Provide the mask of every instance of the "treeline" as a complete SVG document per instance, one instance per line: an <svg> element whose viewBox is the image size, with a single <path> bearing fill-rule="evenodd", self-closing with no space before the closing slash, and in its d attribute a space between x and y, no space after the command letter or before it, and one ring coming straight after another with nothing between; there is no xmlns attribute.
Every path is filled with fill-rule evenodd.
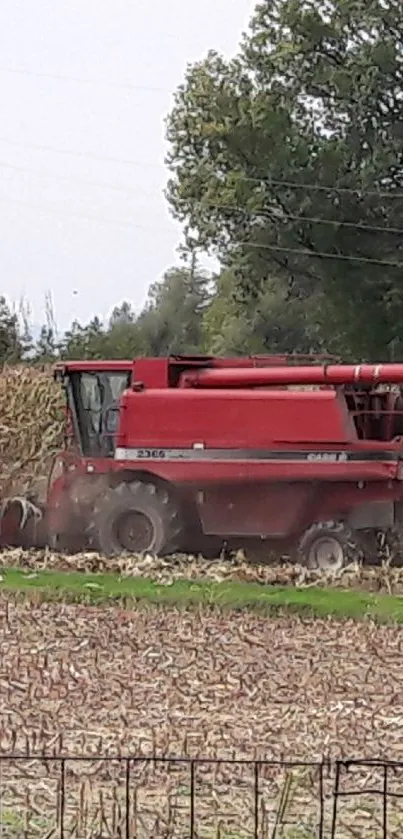
<svg viewBox="0 0 403 839"><path fill-rule="evenodd" d="M39 342L29 350L33 357L115 357L174 352L334 352L348 361L403 359L403 20L401 0L260 0L234 59L226 60L212 51L206 59L189 67L167 120L169 182L166 195L172 215L183 223L185 246L194 267L203 251L216 254L222 270L212 278L196 268L172 268L160 283L152 285L144 311L136 315L128 302L116 308L109 323L74 324L58 343L50 324L44 326ZM26 353L30 335L22 335L3 303L0 324L0 355Z"/></svg>
<svg viewBox="0 0 403 839"><path fill-rule="evenodd" d="M0 298L0 363L24 361L43 363L60 358L80 359L113 358L129 358L139 355L163 355L178 352L198 353L207 350L208 319L207 314L215 295L214 279L202 271L178 267L167 271L162 281L151 284L145 308L137 314L128 301L115 307L108 322L104 323L96 316L87 325L75 321L63 335L59 337L56 321L49 298L44 303L45 320L37 340L33 338L27 316L10 310L4 298Z"/></svg>
<svg viewBox="0 0 403 839"><path fill-rule="evenodd" d="M145 308L138 314L127 301L115 307L109 320L105 325L97 316L86 325L75 321L60 338L49 301L45 306L45 322L36 342L32 336L28 320L12 312L4 299L0 297L0 364L21 362L46 363L59 359L131 358L140 355L160 356L175 353L224 353L301 351L305 353L322 347L318 344L314 345L300 312L287 306L284 299L269 295L262 297L251 319L240 301L238 305L229 288L227 302L219 287L222 277L214 277L201 270L178 267L167 271L163 279L151 286ZM224 329L221 322L222 313L227 317ZM230 317L230 306L235 309Z"/></svg>
<svg viewBox="0 0 403 839"><path fill-rule="evenodd" d="M146 305L140 313L136 313L128 301L115 307L108 322L104 323L96 316L87 324L76 322L60 337L49 301L44 305L45 319L38 339L34 340L27 317L11 311L4 298L0 298L0 363L15 363L21 361L44 363L60 358L80 359L113 358L129 358L139 355L163 355L178 352L198 353L206 351L208 340L208 312L215 295L214 279L201 271L178 267L167 271L162 281L153 284L150 288Z"/></svg>

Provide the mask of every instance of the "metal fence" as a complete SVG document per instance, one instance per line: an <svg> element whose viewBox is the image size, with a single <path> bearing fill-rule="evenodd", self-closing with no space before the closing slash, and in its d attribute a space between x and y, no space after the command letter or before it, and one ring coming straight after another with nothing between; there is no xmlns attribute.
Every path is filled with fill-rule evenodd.
<svg viewBox="0 0 403 839"><path fill-rule="evenodd" d="M0 839L69 839L209 839L351 839L392 839L403 836L403 762L365 760L308 762L128 756L71 756L0 754Z"/></svg>

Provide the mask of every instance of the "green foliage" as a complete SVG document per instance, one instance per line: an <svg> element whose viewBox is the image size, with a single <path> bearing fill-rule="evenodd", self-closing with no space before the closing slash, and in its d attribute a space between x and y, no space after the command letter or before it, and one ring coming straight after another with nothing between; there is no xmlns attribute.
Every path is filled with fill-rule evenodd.
<svg viewBox="0 0 403 839"><path fill-rule="evenodd" d="M45 322L41 328L40 335L35 347L35 360L44 363L48 363L54 361L58 356L60 348L57 336L57 325L53 307L53 303L51 293L47 292L45 296L44 306L45 312ZM25 319L26 327L29 333L28 320L26 315Z"/></svg>
<svg viewBox="0 0 403 839"><path fill-rule="evenodd" d="M236 284L236 277L231 269L223 271L217 282L215 295L204 316L204 326L208 350L214 354L273 353L300 352L304 353L323 352L328 349L323 340L319 323L320 309L318 298L313 305L313 296L292 299L287 283L281 278L268 278L259 294L250 301L239 302L232 292Z"/></svg>
<svg viewBox="0 0 403 839"><path fill-rule="evenodd" d="M43 363L51 362L57 358L58 354L58 347L54 330L50 327L43 325L41 328L40 334L36 344L35 353L37 360Z"/></svg>
<svg viewBox="0 0 403 839"><path fill-rule="evenodd" d="M191 353L203 352L204 346L203 315L210 301L209 284L209 277L202 272L185 268L173 268L166 273L162 283L155 283L150 288L146 307L139 317L137 325L143 337L147 354L152 356L167 355L174 353Z"/></svg>
<svg viewBox="0 0 403 839"><path fill-rule="evenodd" d="M60 341L56 339L56 327L52 319L48 317L37 342L33 360L41 363L51 361L57 357L73 360L82 359L129 359L141 355L163 356L172 353L195 353L204 351L205 339L204 314L211 302L211 278L193 264L193 268L178 267L168 270L161 281L154 283L150 288L145 306L138 316L127 301L114 307L108 325L103 325L98 317L93 318L87 326L75 321ZM3 316L5 333L10 346L14 346L10 327L15 322L7 320L7 311ZM0 307L0 353L1 349L1 327L2 311Z"/></svg>
<svg viewBox="0 0 403 839"><path fill-rule="evenodd" d="M17 316L11 311L4 297L0 295L0 364L18 362L23 358L26 347L24 343L24 336L21 335Z"/></svg>
<svg viewBox="0 0 403 839"><path fill-rule="evenodd" d="M172 175L166 193L174 215L185 224L189 241L213 250L235 278L229 295L239 315L229 314L224 331L234 334L234 316L249 319L252 301L262 301L271 288L276 309L283 297L282 317L292 304L297 323L308 319L319 344L358 357L389 358L401 350L403 327L403 300L402 269L389 263L399 262L403 249L403 198L397 195L403 189L401 92L403 80L403 17L399 0L332 0L266 0L258 5L236 58L227 62L212 51L205 60L189 67L166 126L170 148L168 162ZM311 337L304 331L302 343L311 344Z"/></svg>
<svg viewBox="0 0 403 839"><path fill-rule="evenodd" d="M35 594L43 600L102 603L109 600L126 601L128 605L145 603L183 607L201 606L213 608L257 611L262 614L285 613L294 613L322 618L368 620L396 625L403 623L403 603L401 597L364 591L309 587L301 588L275 585L267 586L230 580L225 582L197 581L185 579L173 580L171 585L161 584L157 580L141 576L127 577L114 573L100 573L94 574L69 571L43 570L27 575L23 569L2 567L1 590L8 593Z"/></svg>
<svg viewBox="0 0 403 839"><path fill-rule="evenodd" d="M61 354L62 358L68 358L72 360L87 358L95 359L103 357L103 343L105 335L105 331L99 318L95 317L87 326L82 326L79 322L75 321L65 335L60 347Z"/></svg>

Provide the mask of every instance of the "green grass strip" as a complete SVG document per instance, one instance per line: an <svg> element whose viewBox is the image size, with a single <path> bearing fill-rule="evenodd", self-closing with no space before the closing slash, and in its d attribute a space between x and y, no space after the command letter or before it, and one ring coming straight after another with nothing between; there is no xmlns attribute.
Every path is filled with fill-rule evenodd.
<svg viewBox="0 0 403 839"><path fill-rule="evenodd" d="M308 616L363 619L368 618L383 622L403 623L403 597L369 593L357 590L348 590L270 586L232 581L218 583L214 582L181 580L165 585L148 578L123 578L116 574L86 574L78 572L43 571L31 572L12 568L0 570L0 592L20 593L28 595L39 595L41 600L53 600L99 604L119 600L130 606L136 603L167 605L179 608L198 606L211 606L236 610L245 609L264 614L281 611L294 612Z"/></svg>

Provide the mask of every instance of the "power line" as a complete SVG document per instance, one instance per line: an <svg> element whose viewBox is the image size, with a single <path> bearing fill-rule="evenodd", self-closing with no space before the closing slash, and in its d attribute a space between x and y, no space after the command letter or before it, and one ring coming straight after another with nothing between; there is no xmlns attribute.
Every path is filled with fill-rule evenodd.
<svg viewBox="0 0 403 839"><path fill-rule="evenodd" d="M403 234L403 228L395 227L390 227L374 225L345 221L334 220L325 218L323 219L316 217L309 217L291 214L285 214L283 218L291 220L298 220L304 222L331 225L353 229L360 230L364 232L396 234L401 235Z"/></svg>
<svg viewBox="0 0 403 839"><path fill-rule="evenodd" d="M0 72L16 75L31 76L37 78L48 78L54 80L93 85L108 86L136 91L155 92L174 95L178 92L178 88L173 90L159 85L146 85L123 81L124 82L106 79L88 78L73 76L62 73L54 73L17 68L5 67L0 65ZM192 94L196 99L198 98L210 101L211 97L209 93L196 90L192 90ZM314 100L322 98L309 93L301 92L299 98Z"/></svg>
<svg viewBox="0 0 403 839"><path fill-rule="evenodd" d="M173 93L169 89L157 86L143 85L134 84L130 82L122 82L106 79L95 79L78 77L61 74L33 71L20 68L11 68L0 66L0 72L18 75L30 76L40 78L48 78L54 80L99 86L109 86L126 90L165 93Z"/></svg>
<svg viewBox="0 0 403 839"><path fill-rule="evenodd" d="M239 241L232 243L241 246L265 249L276 252L281 252L305 256L338 260L370 264L387 267L403 268L403 262L384 260L373 258L356 256L344 254L334 254L327 252L310 251L300 248L294 248L255 243L246 241Z"/></svg>
<svg viewBox="0 0 403 839"><path fill-rule="evenodd" d="M381 266L386 267L403 268L403 262L387 260L343 254L335 254L327 252L311 251L301 248L294 248L247 241L238 240L232 243L237 246L282 253L315 258L328 259ZM9 199L1 196L0 201L4 203L14 203L25 207L54 215L55 212L68 217L72 217L81 219L143 230L150 232L162 232L172 234L174 231L168 228L156 227L148 227L130 220L111 219L98 216L89 216L71 212L67 212L55 207L43 207L40 205L15 199Z"/></svg>
<svg viewBox="0 0 403 839"><path fill-rule="evenodd" d="M38 170L34 168L16 165L6 162L0 161L0 168L4 168L19 172L27 172L41 177L45 177L66 182L71 182L83 185L87 185L112 190L126 192L132 192L144 195L153 196L157 194L142 190L141 190L134 186L123 186L97 181L78 178L76 176L62 175L44 170Z"/></svg>
<svg viewBox="0 0 403 839"><path fill-rule="evenodd" d="M75 151L64 149L60 149L52 146L36 144L23 141L14 141L7 138L0 137L0 142L14 146L18 146L26 148L31 148L40 151L49 151L53 153L92 159L103 161L112 162L124 165L130 165L140 167L160 168L160 164L154 162L136 161L95 154L90 152Z"/></svg>
<svg viewBox="0 0 403 839"><path fill-rule="evenodd" d="M373 197L389 199L398 199L403 200L403 191L399 192L393 192L381 190L369 189L362 189L350 187L343 187L332 185L317 184L306 182L300 182L276 179L268 175L254 176L246 176L237 174L236 183L255 183L261 185L286 187L286 188L325 192L329 193L332 192L339 194L349 194L361 197Z"/></svg>
<svg viewBox="0 0 403 839"><path fill-rule="evenodd" d="M315 224L322 224L361 230L363 232L396 234L403 235L403 228L395 227L388 227L380 225L369 225L358 222L352 222L341 220L307 216L285 212L276 214L276 220L281 221L297 221ZM220 202L201 202L208 208L216 208L235 212L239 212L248 217L253 218L263 218L270 222L274 220L270 215L270 209L255 212L246 210L236 205L221 204Z"/></svg>
<svg viewBox="0 0 403 839"><path fill-rule="evenodd" d="M0 161L0 168L2 167L21 172L29 172L39 176L49 177L58 180L77 183L101 188L125 192L136 193L153 197L154 193L144 191L140 191L135 187L114 185L103 182L93 181L46 172L45 170L37 170L33 168L20 166ZM278 219L298 220L310 223L319 223L337 226L343 226L370 232L375 232L403 234L403 228L387 228L383 226L376 226L338 220L326 219L315 217L300 216L296 214L292 214L286 213ZM256 217L269 218L268 213L261 211L254 212L245 210L238 206L208 201L210 202L202 202L208 207L241 212L245 215L252 217Z"/></svg>
<svg viewBox="0 0 403 839"><path fill-rule="evenodd" d="M396 191L392 192L378 189L363 189L331 185L327 185L276 179L263 174L259 177L255 176L237 175L236 183L255 183L260 185L273 186L313 191L341 194L348 194L360 197L373 197L391 200L403 200L403 191ZM67 149L62 149L52 146L32 143L24 141L12 140L0 136L0 142L5 144L66 155L117 163L123 165L129 165L144 168L161 168L160 163L127 159Z"/></svg>
<svg viewBox="0 0 403 839"><path fill-rule="evenodd" d="M4 197L0 197L0 203L10 203L37 210L40 212L49 213L53 215L56 213L67 217L78 218L87 221L93 221L125 227L139 229L155 233L157 229L162 232L173 234L174 230L168 228L155 228L155 226L146 227L145 225L137 223L129 219L113 219L100 216L86 215L69 211L66 211L61 208L56 207L52 205L45 206L17 199Z"/></svg>
<svg viewBox="0 0 403 839"><path fill-rule="evenodd" d="M242 177L238 180L248 182L255 182L260 184L265 183L268 185L283 186L290 188L297 188L306 190L332 192L343 194L350 194L362 197L374 197L390 199L399 199L403 200L403 192L392 192L377 190L362 189L350 187L339 187L328 185L295 182L291 181L274 179L269 176L259 178L246 176L245 178Z"/></svg>
<svg viewBox="0 0 403 839"><path fill-rule="evenodd" d="M119 192L128 192L151 197L156 197L158 193L141 190L133 186L123 186L52 173L28 167L19 166L5 162L0 161L0 168L6 168L20 172L28 172L33 174L67 182L71 182ZM397 234L403 235L403 228L377 225L370 225L362 223L333 219L305 216L289 213L278 215L278 220L285 220L298 221L315 224L322 224L360 230L364 232ZM246 210L237 205L225 204L218 202L201 202L207 207L239 212L248 217L266 218L271 221L269 211L260 210L255 212Z"/></svg>

